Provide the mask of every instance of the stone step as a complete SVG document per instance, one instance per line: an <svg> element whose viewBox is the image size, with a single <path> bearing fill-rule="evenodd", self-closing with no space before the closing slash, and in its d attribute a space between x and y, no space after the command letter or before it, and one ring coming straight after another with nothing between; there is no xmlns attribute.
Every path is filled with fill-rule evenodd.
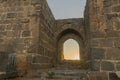
<svg viewBox="0 0 120 80"><path fill-rule="evenodd" d="M3 80L1 79L5 78L6 74L6 72L0 72L0 80Z"/></svg>
<svg viewBox="0 0 120 80"><path fill-rule="evenodd" d="M88 78L88 74L87 76L88 71L74 70L60 70L50 69L52 70L48 70L48 72L46 72L49 76L50 77L54 80L55 78L55 80L59 79L64 80L79 80L83 78L87 78ZM42 70L38 71L38 72L40 75L45 71L40 71ZM46 71L47 71L47 70L46 69ZM86 80L87 79L85 79L85 80Z"/></svg>

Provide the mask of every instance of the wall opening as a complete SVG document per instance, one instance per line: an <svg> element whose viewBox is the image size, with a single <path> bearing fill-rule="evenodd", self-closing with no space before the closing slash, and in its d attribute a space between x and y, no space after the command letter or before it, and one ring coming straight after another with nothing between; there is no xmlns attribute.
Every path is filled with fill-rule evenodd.
<svg viewBox="0 0 120 80"><path fill-rule="evenodd" d="M63 45L63 54L64 60L80 60L80 53L79 49L80 51L79 45L77 41L73 39L69 39L65 41Z"/></svg>

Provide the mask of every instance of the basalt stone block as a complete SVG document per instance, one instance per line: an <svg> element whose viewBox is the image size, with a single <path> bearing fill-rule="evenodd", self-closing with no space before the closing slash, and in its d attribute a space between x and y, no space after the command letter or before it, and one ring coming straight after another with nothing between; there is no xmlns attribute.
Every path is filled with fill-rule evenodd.
<svg viewBox="0 0 120 80"><path fill-rule="evenodd" d="M47 57L41 56L37 56L33 57L33 63L49 63L50 61L51 60Z"/></svg>
<svg viewBox="0 0 120 80"><path fill-rule="evenodd" d="M5 25L0 25L0 31L4 31L5 29Z"/></svg>
<svg viewBox="0 0 120 80"><path fill-rule="evenodd" d="M120 62L118 62L117 61L116 66L117 71L120 71Z"/></svg>
<svg viewBox="0 0 120 80"><path fill-rule="evenodd" d="M8 54L10 53L4 52L0 52L0 72L5 72L7 63L8 61Z"/></svg>
<svg viewBox="0 0 120 80"><path fill-rule="evenodd" d="M41 2L41 0L31 0L31 4L40 4Z"/></svg>
<svg viewBox="0 0 120 80"><path fill-rule="evenodd" d="M1 44L4 40L0 38L0 42Z"/></svg>
<svg viewBox="0 0 120 80"><path fill-rule="evenodd" d="M116 6L118 7L113 7L112 11L115 12L120 12L120 6Z"/></svg>
<svg viewBox="0 0 120 80"><path fill-rule="evenodd" d="M120 22L118 21L116 22L115 23L115 27L118 29L120 29Z"/></svg>
<svg viewBox="0 0 120 80"><path fill-rule="evenodd" d="M91 32L92 39L93 38L105 38L106 34L102 32Z"/></svg>
<svg viewBox="0 0 120 80"><path fill-rule="evenodd" d="M90 76L89 79L92 80L108 80L108 76L107 73L103 72L92 72L91 74L90 72Z"/></svg>
<svg viewBox="0 0 120 80"><path fill-rule="evenodd" d="M110 7L112 4L112 0L105 0L103 1L104 7Z"/></svg>
<svg viewBox="0 0 120 80"><path fill-rule="evenodd" d="M92 48L91 51L91 53L94 59L101 59L105 58L105 50L101 48Z"/></svg>
<svg viewBox="0 0 120 80"><path fill-rule="evenodd" d="M115 13L113 14L105 14L107 19L110 20L110 19L120 17L120 15Z"/></svg>
<svg viewBox="0 0 120 80"><path fill-rule="evenodd" d="M107 29L112 29L113 27L113 22L112 22L109 20L107 20L106 23Z"/></svg>
<svg viewBox="0 0 120 80"><path fill-rule="evenodd" d="M23 23L29 23L29 19L20 19L20 22Z"/></svg>
<svg viewBox="0 0 120 80"><path fill-rule="evenodd" d="M4 80L6 76L6 72L0 72L0 80Z"/></svg>
<svg viewBox="0 0 120 80"><path fill-rule="evenodd" d="M7 13L7 18L15 18L17 14L15 13Z"/></svg>
<svg viewBox="0 0 120 80"><path fill-rule="evenodd" d="M31 35L30 32L31 31L23 31L22 36L23 37L29 37Z"/></svg>
<svg viewBox="0 0 120 80"><path fill-rule="evenodd" d="M116 73L109 73L109 80L120 80L120 79L117 75Z"/></svg>
<svg viewBox="0 0 120 80"><path fill-rule="evenodd" d="M111 39L101 39L100 41L99 39L100 47L112 47L113 45L113 40Z"/></svg>
<svg viewBox="0 0 120 80"><path fill-rule="evenodd" d="M120 39L118 38L117 37L114 41L114 46L117 47L115 48L120 47Z"/></svg>
<svg viewBox="0 0 120 80"><path fill-rule="evenodd" d="M100 61L93 61L92 64L92 70L95 71L99 71L100 69Z"/></svg>
<svg viewBox="0 0 120 80"><path fill-rule="evenodd" d="M114 65L112 62L104 61L101 63L101 69L105 71L111 71L115 70Z"/></svg>
<svg viewBox="0 0 120 80"><path fill-rule="evenodd" d="M92 47L98 47L99 45L99 41L96 39L90 41L92 42L90 43Z"/></svg>
<svg viewBox="0 0 120 80"><path fill-rule="evenodd" d="M3 37L7 35L7 32L5 30L4 32L0 32L0 37Z"/></svg>
<svg viewBox="0 0 120 80"><path fill-rule="evenodd" d="M120 31L114 30L106 30L106 34L108 35L105 36L110 37L120 37Z"/></svg>
<svg viewBox="0 0 120 80"><path fill-rule="evenodd" d="M106 50L106 59L111 60L120 60L120 49L118 48L110 48Z"/></svg>

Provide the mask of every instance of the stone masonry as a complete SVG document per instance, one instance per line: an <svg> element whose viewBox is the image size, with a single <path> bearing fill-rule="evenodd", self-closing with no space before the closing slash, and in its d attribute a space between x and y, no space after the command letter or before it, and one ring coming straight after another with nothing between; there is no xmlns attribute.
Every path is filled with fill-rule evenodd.
<svg viewBox="0 0 120 80"><path fill-rule="evenodd" d="M120 72L120 0L87 0L87 1L84 13L84 18L63 19L59 20L55 20L55 19L48 5L46 0L0 0L0 72L4 72L8 71L10 73L14 70L18 73L18 77L20 75L25 75L29 74L29 72L37 73L38 70L49 69L54 67L63 61L63 44L66 40L71 38L77 41L80 47L80 64L78 65L84 66L79 69L80 70L88 70L91 72L90 77L90 79L95 80L119 80ZM16 69L14 69L9 66L12 66ZM11 62L14 65L10 65ZM14 57L9 57L12 55ZM84 67L87 66L87 68Z"/></svg>

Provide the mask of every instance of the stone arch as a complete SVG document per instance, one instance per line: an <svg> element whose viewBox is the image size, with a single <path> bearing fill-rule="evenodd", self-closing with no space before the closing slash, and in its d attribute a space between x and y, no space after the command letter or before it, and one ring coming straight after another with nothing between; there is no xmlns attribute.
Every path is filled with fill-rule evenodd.
<svg viewBox="0 0 120 80"><path fill-rule="evenodd" d="M65 30L59 34L59 36L57 38L58 41L57 42L58 46L57 44L58 48L58 53L57 57L58 55L57 59L59 63L60 62L64 59L62 58L63 54L63 45L65 41L69 39L73 39L77 41L79 45L80 50L79 48L80 54L80 58L81 60L85 58L83 58L84 56L84 42L82 36L79 34L80 33L72 29L68 29L66 30Z"/></svg>

